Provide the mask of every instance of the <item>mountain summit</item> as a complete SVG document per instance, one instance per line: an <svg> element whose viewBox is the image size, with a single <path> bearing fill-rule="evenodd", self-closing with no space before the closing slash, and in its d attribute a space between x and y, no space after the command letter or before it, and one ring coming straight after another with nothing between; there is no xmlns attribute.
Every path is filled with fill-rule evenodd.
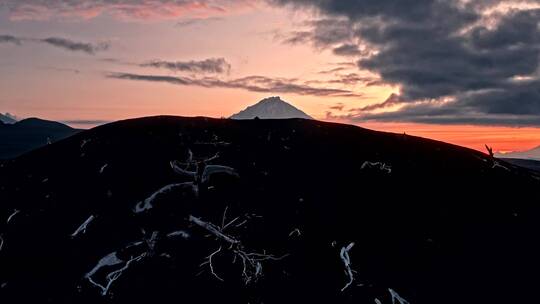
<svg viewBox="0 0 540 304"><path fill-rule="evenodd" d="M17 118L13 115L9 113L6 112L5 114L0 113L0 122L4 123L5 124L13 124L17 122Z"/></svg>
<svg viewBox="0 0 540 304"><path fill-rule="evenodd" d="M496 156L499 157L504 158L525 159L536 160L540 160L540 146L537 147L530 150L529 150L517 152L503 153L497 153Z"/></svg>
<svg viewBox="0 0 540 304"><path fill-rule="evenodd" d="M297 108L288 103L284 101L279 97L271 97L262 100L256 104L248 107L244 110L238 113L231 116L230 119L253 119L257 117L264 119L279 119L296 118L313 119L313 118Z"/></svg>

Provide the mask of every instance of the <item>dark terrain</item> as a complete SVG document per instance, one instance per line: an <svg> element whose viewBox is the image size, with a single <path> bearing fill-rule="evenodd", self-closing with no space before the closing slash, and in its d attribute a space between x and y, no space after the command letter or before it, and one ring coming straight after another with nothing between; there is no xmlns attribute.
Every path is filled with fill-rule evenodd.
<svg viewBox="0 0 540 304"><path fill-rule="evenodd" d="M65 138L81 131L70 127L61 123L34 118L29 118L10 124L5 124L0 121L0 159L7 159L15 157L37 148Z"/></svg>
<svg viewBox="0 0 540 304"><path fill-rule="evenodd" d="M535 171L540 172L540 161L536 160L526 159L506 158L503 158L503 160L509 163L516 165Z"/></svg>
<svg viewBox="0 0 540 304"><path fill-rule="evenodd" d="M475 151L435 141L405 135L377 132L351 126L299 119L238 121L225 119L185 118L162 116L123 121L97 127L3 163L0 172L0 303L398 303L425 304L536 303L539 279L540 175ZM166 185L171 185L151 200L145 200ZM87 229L80 225L88 219Z"/></svg>

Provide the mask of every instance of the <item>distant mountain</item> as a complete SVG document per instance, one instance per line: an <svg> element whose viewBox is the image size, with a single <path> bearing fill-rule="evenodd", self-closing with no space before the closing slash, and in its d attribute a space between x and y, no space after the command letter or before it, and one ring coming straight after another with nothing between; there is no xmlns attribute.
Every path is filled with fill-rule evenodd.
<svg viewBox="0 0 540 304"><path fill-rule="evenodd" d="M263 119L283 119L294 118L313 119L313 118L297 108L288 103L284 101L279 97L271 97L262 100L256 104L248 107L244 110L238 113L231 116L230 119L253 119L256 117Z"/></svg>
<svg viewBox="0 0 540 304"><path fill-rule="evenodd" d="M17 122L17 118L13 115L9 113L5 113L5 114L0 113L0 122L6 124L12 124Z"/></svg>
<svg viewBox="0 0 540 304"><path fill-rule="evenodd" d="M72 128L61 123L34 118L28 118L14 123L6 124L4 123L0 124L0 159L7 159L16 157L24 153L67 137L79 132L80 130Z"/></svg>
<svg viewBox="0 0 540 304"><path fill-rule="evenodd" d="M518 152L504 153L497 153L496 156L502 158L510 158L523 159L540 160L540 146L537 147L530 150Z"/></svg>

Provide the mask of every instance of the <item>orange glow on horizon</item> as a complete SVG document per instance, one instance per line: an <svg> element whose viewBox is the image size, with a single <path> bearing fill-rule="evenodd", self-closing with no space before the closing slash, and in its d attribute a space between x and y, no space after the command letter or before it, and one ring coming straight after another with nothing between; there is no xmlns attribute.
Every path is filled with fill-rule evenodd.
<svg viewBox="0 0 540 304"><path fill-rule="evenodd" d="M398 133L406 133L410 135L418 136L438 140L466 147L485 152L485 145L491 146L495 151L504 152L524 151L540 146L540 128L536 127L524 127L520 128L512 127L484 126L460 125L438 125L407 123L386 123L368 122L356 124L362 127L375 130Z"/></svg>

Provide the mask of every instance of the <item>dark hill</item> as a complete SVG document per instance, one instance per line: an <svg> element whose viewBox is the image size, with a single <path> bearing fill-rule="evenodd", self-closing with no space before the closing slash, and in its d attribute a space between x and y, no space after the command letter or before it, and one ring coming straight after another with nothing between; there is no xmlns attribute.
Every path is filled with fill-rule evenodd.
<svg viewBox="0 0 540 304"><path fill-rule="evenodd" d="M492 159L479 152L439 142L398 134L382 133L351 126L299 119L281 120L242 120L168 117L163 116L122 121L89 130L4 163L0 171L0 237L0 303L402 303L424 304L535 303L540 268L538 239L540 208L540 178L521 168Z"/></svg>
<svg viewBox="0 0 540 304"><path fill-rule="evenodd" d="M504 158L504 161L511 163L515 165L519 166L535 171L540 172L540 161L537 160L527 159L507 158Z"/></svg>
<svg viewBox="0 0 540 304"><path fill-rule="evenodd" d="M72 135L81 131L57 122L44 120L36 118L28 118L12 124L0 124L0 159L7 159L15 157L32 150L45 145L49 142L54 142Z"/></svg>

